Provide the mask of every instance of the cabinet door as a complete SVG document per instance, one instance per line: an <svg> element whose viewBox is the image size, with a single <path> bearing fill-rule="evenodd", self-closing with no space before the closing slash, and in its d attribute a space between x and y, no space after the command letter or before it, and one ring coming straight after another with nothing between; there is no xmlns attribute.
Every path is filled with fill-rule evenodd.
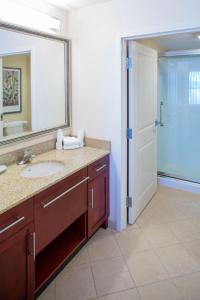
<svg viewBox="0 0 200 300"><path fill-rule="evenodd" d="M34 244L33 239L34 235L33 232L34 228L32 224L26 227L11 237L1 243L0 244L0 299L5 300L32 300L34 293L34 260L33 256L34 248L33 250Z"/></svg>
<svg viewBox="0 0 200 300"><path fill-rule="evenodd" d="M88 189L88 236L90 236L105 222L107 222L109 211L109 175L108 166L103 172L94 179L93 180L89 182Z"/></svg>

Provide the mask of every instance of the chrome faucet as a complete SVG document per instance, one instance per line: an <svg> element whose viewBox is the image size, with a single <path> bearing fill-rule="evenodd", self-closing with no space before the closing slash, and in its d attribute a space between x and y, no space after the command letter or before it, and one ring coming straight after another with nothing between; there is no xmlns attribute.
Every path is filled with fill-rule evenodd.
<svg viewBox="0 0 200 300"><path fill-rule="evenodd" d="M35 156L33 153L32 149L26 149L25 148L23 157L18 163L18 165L22 165L25 164L30 163Z"/></svg>

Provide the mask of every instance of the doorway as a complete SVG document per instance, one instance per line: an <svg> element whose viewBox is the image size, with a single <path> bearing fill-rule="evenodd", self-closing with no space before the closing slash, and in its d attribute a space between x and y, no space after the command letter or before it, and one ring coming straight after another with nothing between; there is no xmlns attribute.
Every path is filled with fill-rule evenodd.
<svg viewBox="0 0 200 300"><path fill-rule="evenodd" d="M126 42L128 58L127 65L127 122L128 134L132 129L132 137L127 134L127 195L128 203L127 215L129 224L133 224L139 215L155 194L157 190L157 182L158 178L169 178L186 182L200 183L200 161L199 157L200 149L200 134L198 130L200 123L200 37L199 31L192 31L186 32L173 33L165 35L146 37L138 37L130 39Z"/></svg>

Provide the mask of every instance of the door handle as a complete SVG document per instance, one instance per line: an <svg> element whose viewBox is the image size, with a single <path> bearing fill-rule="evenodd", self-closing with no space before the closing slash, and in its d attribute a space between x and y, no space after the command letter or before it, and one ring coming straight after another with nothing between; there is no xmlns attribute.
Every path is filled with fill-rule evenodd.
<svg viewBox="0 0 200 300"><path fill-rule="evenodd" d="M89 207L93 209L94 207L94 191L92 187L91 189L89 189L90 194L91 192L91 200L89 204Z"/></svg>
<svg viewBox="0 0 200 300"><path fill-rule="evenodd" d="M160 126L163 127L164 126L163 117L163 111L162 106L163 108L164 103L162 100L160 103Z"/></svg>
<svg viewBox="0 0 200 300"><path fill-rule="evenodd" d="M162 100L160 103L160 120L158 121L157 119L155 122L155 126L161 125L159 126L163 127L164 126L163 117L163 111L162 106L163 108L164 103Z"/></svg>
<svg viewBox="0 0 200 300"><path fill-rule="evenodd" d="M35 243L35 232L33 232L29 234L28 237L28 249L29 247L28 251L29 255L33 257L33 260L35 260L35 253L36 255L35 246L36 246Z"/></svg>
<svg viewBox="0 0 200 300"><path fill-rule="evenodd" d="M33 258L35 262L36 251L35 248L36 248L35 239L35 233L34 231L32 236L33 238Z"/></svg>

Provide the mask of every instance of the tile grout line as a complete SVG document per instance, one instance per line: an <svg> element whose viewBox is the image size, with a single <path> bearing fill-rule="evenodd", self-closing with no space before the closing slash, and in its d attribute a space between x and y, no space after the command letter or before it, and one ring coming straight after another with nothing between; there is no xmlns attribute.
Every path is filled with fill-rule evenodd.
<svg viewBox="0 0 200 300"><path fill-rule="evenodd" d="M112 235L115 241L121 255L119 256L118 257L122 258L123 261L127 268L127 271L134 285L133 287L125 289L119 291L113 292L106 294L105 293L102 297L101 295L100 298L103 297L115 294L126 291L136 289L137 292L139 296L140 300L141 300L141 296L136 286L135 280L134 280L132 275L129 270L128 266L122 253L121 249L115 236L115 233L112 234ZM117 257L113 257L111 258L107 258L108 260L117 258ZM104 260L106 260L105 258Z"/></svg>
<svg viewBox="0 0 200 300"><path fill-rule="evenodd" d="M200 272L200 265L198 262L199 268L198 270L185 273L177 275L170 275L170 274L165 266L160 259L159 255L155 252L157 251L154 251L160 262L162 264L166 271L169 277L169 278L173 278L182 277L186 276L186 275ZM173 246L178 245L182 246L187 253L188 254L189 254L186 248L179 242L179 243L171 245L172 246L160 247L159 247L155 249L160 249L167 248Z"/></svg>
<svg viewBox="0 0 200 300"><path fill-rule="evenodd" d="M169 278L170 281L175 288L176 288L180 295L182 299L182 300L186 300L184 296L180 290L176 285L172 278Z"/></svg>
<svg viewBox="0 0 200 300"><path fill-rule="evenodd" d="M108 293L109 294L105 294L101 296L100 295L98 299L100 300L100 298L105 297L112 295L114 295L128 291L134 290L138 290L137 289L136 287L131 287L133 288L129 288L114 292ZM140 300L142 300L138 291L137 291L140 298Z"/></svg>
<svg viewBox="0 0 200 300"><path fill-rule="evenodd" d="M57 300L57 293L56 284L57 286L56 281L56 277L55 280L55 288L54 286L55 292L55 300Z"/></svg>
<svg viewBox="0 0 200 300"><path fill-rule="evenodd" d="M150 250L152 250L157 257L159 261L165 270L169 278L161 280L146 284L142 285L136 285L136 288L154 284L160 282L168 280L172 281L174 284L173 279L178 278L187 277L185 276L191 275L196 273L200 273L200 268L199 270L186 273L174 276L171 276L165 266L160 259L159 255L156 253L155 249L159 249L166 248L171 246L178 245L176 244L183 246L186 251L188 252L186 248L181 244L186 242L182 242L178 241L179 242L170 245L159 247L149 249L141 251L139 251L131 254L134 255L136 253L144 252ZM194 241L200 240L200 239L194 239L196 240L191 240ZM180 292L179 288L178 291ZM192 242L191 241L187 241L190 242ZM181 294L182 296L182 293Z"/></svg>
<svg viewBox="0 0 200 300"><path fill-rule="evenodd" d="M89 260L89 264L92 276L95 290L96 296L98 300L98 298L97 289L94 275L93 271L91 258L90 255L88 248L86 249L87 251Z"/></svg>
<svg viewBox="0 0 200 300"><path fill-rule="evenodd" d="M140 287L142 287L158 283L164 281L168 280L169 279L169 275L166 269L164 268L167 274L168 278L166 279L161 280L157 281L156 281L152 283L141 285L137 285L134 279L134 277L130 271L129 267L126 261L124 254L123 254L116 238L116 241L118 245L123 259L128 269L130 275L135 285L135 288L139 296L140 300L142 300L142 296L139 290ZM154 249L149 248L151 249L142 250L144 251L140 251L134 252L137 253L144 252L149 250L153 250ZM148 242L148 243L151 247L149 239ZM161 264L162 266L164 265L160 262ZM138 229L142 231L140 228ZM152 251L154 252L156 251ZM134 255L134 253L132 254ZM159 260L160 261L160 258Z"/></svg>
<svg viewBox="0 0 200 300"><path fill-rule="evenodd" d="M133 282L133 283L135 286L136 288L136 283L134 278L131 273L125 258L123 254L120 246L116 238L114 237L117 244L120 252L121 254L121 256L127 268L129 274Z"/></svg>

